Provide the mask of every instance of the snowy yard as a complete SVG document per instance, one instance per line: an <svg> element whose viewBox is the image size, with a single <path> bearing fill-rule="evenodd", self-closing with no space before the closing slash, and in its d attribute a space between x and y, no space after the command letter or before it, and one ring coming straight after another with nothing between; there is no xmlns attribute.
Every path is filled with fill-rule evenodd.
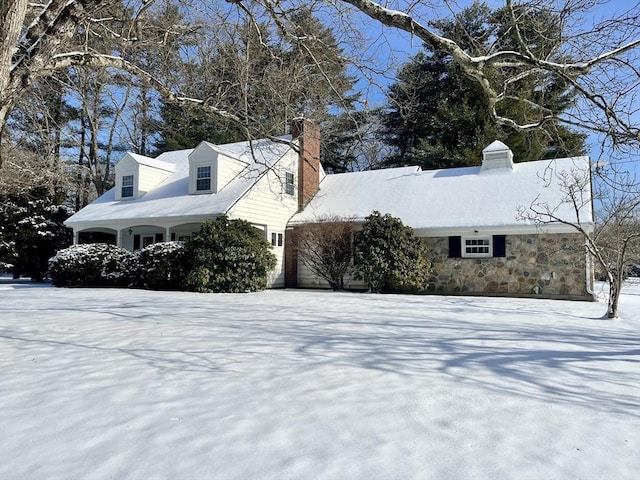
<svg viewBox="0 0 640 480"><path fill-rule="evenodd" d="M367 480L388 479L453 480L546 479L620 480L640 478L640 283L627 285L621 304L622 321L600 319L606 308L603 303L488 298L376 295L285 290L239 295L176 293L110 289L58 289L46 286L0 284L0 476L1 480L159 479L178 480L241 479Z"/></svg>

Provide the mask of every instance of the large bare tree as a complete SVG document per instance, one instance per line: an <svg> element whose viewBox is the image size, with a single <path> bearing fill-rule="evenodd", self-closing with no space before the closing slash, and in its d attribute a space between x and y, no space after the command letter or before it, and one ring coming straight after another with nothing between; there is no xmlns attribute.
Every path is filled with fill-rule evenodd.
<svg viewBox="0 0 640 480"><path fill-rule="evenodd" d="M345 31L357 25L373 30L382 25L406 32L425 43L431 49L446 52L458 63L469 79L479 84L491 105L495 121L519 129L543 128L550 123L559 121L608 136L616 146L637 145L640 135L637 118L640 113L637 98L640 82L639 62L640 42L640 5L631 3L624 10L608 9L609 16L602 17L602 1L590 0L504 0L512 29L519 41L507 49L490 50L481 55L468 53L458 43L440 34L430 21L443 15L429 2L398 1L381 3L370 0L318 0L304 3L304 7L316 9ZM117 23L107 12L113 1L83 0L53 0L47 3L34 3L27 0L2 1L0 9L0 128L4 125L17 100L39 77L51 75L54 70L75 64L109 66L126 70L153 86L164 96L174 101L188 101L204 105L209 111L246 125L247 119L225 108L225 103L216 98L186 98L139 64L116 51L103 51L70 42L80 29L90 35L111 36L133 44L145 41L145 12L153 6L155 0L127 0L121 14L128 17ZM234 0L203 2L182 0L182 7L191 12L186 19L194 24L212 19L213 12L226 12L227 21L241 14L257 25L269 17L290 42L299 44L302 49L311 39L296 23L301 2L269 0ZM514 98L512 86L524 79L535 80L533 88L543 89L550 76L561 77L580 96L579 108L566 112L549 111L544 105L531 105L528 99ZM559 16L564 33L557 47L540 55L529 47L526 30L521 28L520 17L540 8L552 9ZM540 114L536 121L523 124L501 113L500 104L515 101L527 102L527 109L539 108ZM442 4L453 18L459 10L453 0ZM370 71L376 68L371 65L358 65ZM350 45L348 51L355 51L357 46ZM341 40L347 42L351 37L344 36Z"/></svg>

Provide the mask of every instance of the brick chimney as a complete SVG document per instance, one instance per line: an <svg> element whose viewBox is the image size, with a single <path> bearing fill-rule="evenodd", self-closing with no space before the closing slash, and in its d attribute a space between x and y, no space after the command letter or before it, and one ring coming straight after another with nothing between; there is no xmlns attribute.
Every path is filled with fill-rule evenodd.
<svg viewBox="0 0 640 480"><path fill-rule="evenodd" d="M298 139L300 148L299 155L298 180L298 206L300 210L303 209L319 190L320 174L320 144L321 138L319 126L305 118L295 118L291 124L291 132L292 140Z"/></svg>

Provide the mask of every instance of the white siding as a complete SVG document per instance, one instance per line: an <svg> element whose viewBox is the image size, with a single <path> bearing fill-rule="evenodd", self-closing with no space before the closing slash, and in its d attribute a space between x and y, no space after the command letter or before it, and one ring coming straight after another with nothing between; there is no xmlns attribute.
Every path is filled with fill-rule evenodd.
<svg viewBox="0 0 640 480"><path fill-rule="evenodd" d="M303 263L299 257L298 262L298 287L305 288L315 288L326 289L330 288L328 283L323 279L314 273L307 267ZM365 281L352 279L352 276L345 276L345 289L361 290L369 288Z"/></svg>
<svg viewBox="0 0 640 480"><path fill-rule="evenodd" d="M115 165L116 182L115 187L115 200L128 200L138 198L139 172L139 165L132 157L127 154ZM133 175L134 182L133 195L132 197L127 197L123 199L121 195L122 191L122 177L128 175Z"/></svg>
<svg viewBox="0 0 640 480"><path fill-rule="evenodd" d="M228 212L229 218L242 219L246 220L257 225L266 225L267 241L271 241L271 232L283 234L283 245L286 226L290 218L297 210L297 194L292 196L283 193L284 172L289 171L297 173L297 154L292 152L284 158L273 168L268 171ZM269 279L269 287L284 287L284 246L275 246L273 252L277 258L277 264Z"/></svg>
<svg viewBox="0 0 640 480"><path fill-rule="evenodd" d="M219 154L217 164L217 180L216 191L219 191L223 188L243 170L247 166L245 163L229 157Z"/></svg>
<svg viewBox="0 0 640 480"><path fill-rule="evenodd" d="M139 165L138 170L138 195L142 195L156 187L172 174L171 172L144 165Z"/></svg>

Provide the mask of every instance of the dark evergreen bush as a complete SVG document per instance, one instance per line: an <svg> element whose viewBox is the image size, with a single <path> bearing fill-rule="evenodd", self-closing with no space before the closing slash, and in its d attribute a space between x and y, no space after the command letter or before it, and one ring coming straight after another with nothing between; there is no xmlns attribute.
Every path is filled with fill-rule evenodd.
<svg viewBox="0 0 640 480"><path fill-rule="evenodd" d="M184 289L186 277L189 270L184 242L163 242L155 243L135 252L128 263L128 272L132 286L156 290L179 290Z"/></svg>
<svg viewBox="0 0 640 480"><path fill-rule="evenodd" d="M426 246L419 238L415 237L411 228L402 224L401 220L388 214L382 215L378 212L373 212L366 220L360 233L357 238L355 249L355 278L368 282L371 291L377 292L386 290L403 291L418 291L425 290L428 286L428 277L431 267L428 259Z"/></svg>
<svg viewBox="0 0 640 480"><path fill-rule="evenodd" d="M55 286L88 287L125 286L129 284L129 279L125 268L131 253L124 249L110 244L84 244L82 245L75 245L59 251L56 255L49 260L49 276Z"/></svg>
<svg viewBox="0 0 640 480"><path fill-rule="evenodd" d="M262 290L266 288L268 272L275 267L277 257L270 251L271 246L264 237L262 232L243 220L230 220L224 215L202 225L201 230L184 246L190 263L190 272L187 276L186 283L189 290L200 292L241 292Z"/></svg>

